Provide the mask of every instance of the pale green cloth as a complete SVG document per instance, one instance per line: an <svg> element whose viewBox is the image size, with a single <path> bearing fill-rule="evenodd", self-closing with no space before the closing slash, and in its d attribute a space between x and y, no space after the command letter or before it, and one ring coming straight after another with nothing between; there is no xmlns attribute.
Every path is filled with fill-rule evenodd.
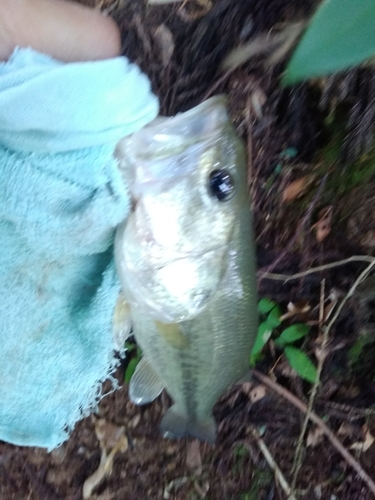
<svg viewBox="0 0 375 500"><path fill-rule="evenodd" d="M116 364L111 328L111 320L119 286L113 264L112 247L114 229L126 217L129 210L129 198L112 153L119 139L137 130L154 118L158 112L158 104L146 77L123 57L105 61L65 64L28 49L18 49L7 63L0 64L0 239L1 243L0 262L0 439L16 444L54 448L65 440L78 420L95 408L101 394L101 382L109 377Z"/></svg>

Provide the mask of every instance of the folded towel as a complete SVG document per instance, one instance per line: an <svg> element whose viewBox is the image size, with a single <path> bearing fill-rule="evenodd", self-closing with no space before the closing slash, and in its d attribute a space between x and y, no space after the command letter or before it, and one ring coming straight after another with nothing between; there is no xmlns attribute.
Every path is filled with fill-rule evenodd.
<svg viewBox="0 0 375 500"><path fill-rule="evenodd" d="M111 376L116 363L111 327L111 320L119 286L113 264L112 247L114 231L117 225L126 218L129 210L129 197L113 155L115 146L120 138L139 129L157 116L158 104L146 77L123 57L102 61L65 64L29 49L17 49L8 62L0 64L0 307L0 439L19 445L39 446L52 449L65 441L77 421L94 409L101 396L101 383Z"/></svg>

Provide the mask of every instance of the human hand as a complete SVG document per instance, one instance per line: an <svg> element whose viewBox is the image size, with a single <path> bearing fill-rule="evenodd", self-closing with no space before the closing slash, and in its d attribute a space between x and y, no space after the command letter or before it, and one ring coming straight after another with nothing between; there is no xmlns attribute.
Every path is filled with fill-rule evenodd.
<svg viewBox="0 0 375 500"><path fill-rule="evenodd" d="M103 15L98 11L70 1L54 0L0 0L0 60L4 61L8 59L16 47L31 47L38 51L49 55L56 59L66 62L98 60L119 56L121 44L119 29L112 19Z"/></svg>

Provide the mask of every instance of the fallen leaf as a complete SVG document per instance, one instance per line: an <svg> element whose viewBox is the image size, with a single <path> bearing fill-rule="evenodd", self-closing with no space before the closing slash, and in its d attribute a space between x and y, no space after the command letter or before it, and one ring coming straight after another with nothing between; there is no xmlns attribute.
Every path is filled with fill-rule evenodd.
<svg viewBox="0 0 375 500"><path fill-rule="evenodd" d="M195 481L194 483L194 487L197 492L202 499L206 498L206 496L209 490L209 483L206 479L203 484L199 484L198 481Z"/></svg>
<svg viewBox="0 0 375 500"><path fill-rule="evenodd" d="M338 302L340 294L337 290L333 288L330 293L329 297L329 301L330 301L326 307L324 309L323 319L323 323L327 322L333 311Z"/></svg>
<svg viewBox="0 0 375 500"><path fill-rule="evenodd" d="M163 497L164 500L167 500L171 498L171 491L174 490L176 491L178 489L182 486L188 481L188 477L181 477L173 480L165 487Z"/></svg>
<svg viewBox="0 0 375 500"><path fill-rule="evenodd" d="M266 394L266 388L265 386L260 384L261 385L259 385L251 390L249 394L249 397L252 403L254 403L264 398Z"/></svg>
<svg viewBox="0 0 375 500"><path fill-rule="evenodd" d="M95 431L101 447L101 457L98 469L84 481L82 494L84 500L91 498L93 492L101 483L107 475L111 473L114 457L119 451L123 452L127 450L128 446L128 441L126 436L124 427L119 427L103 419L98 419L95 423ZM107 451L111 449L109 453Z"/></svg>
<svg viewBox="0 0 375 500"><path fill-rule="evenodd" d="M257 89L254 89L250 96L250 100L251 108L254 113L259 120L263 117L263 113L262 109L265 104L267 100L266 94L259 88L255 88Z"/></svg>
<svg viewBox="0 0 375 500"><path fill-rule="evenodd" d="M364 236L360 238L360 243L364 246L369 247L367 248L373 249L375 246L375 232L374 230L370 230L366 232L365 232Z"/></svg>
<svg viewBox="0 0 375 500"><path fill-rule="evenodd" d="M160 58L162 62L163 68L167 67L170 62L172 56L174 52L175 46L173 35L169 29L165 24L160 24L157 28L154 33L154 38L159 48L160 52Z"/></svg>
<svg viewBox="0 0 375 500"><path fill-rule="evenodd" d="M276 63L283 59L292 46L304 27L304 22L288 23L284 29L274 34L264 33L256 36L247 43L232 50L224 60L221 67L223 71L232 70L256 56L266 54L270 54L267 63L271 65Z"/></svg>
<svg viewBox="0 0 375 500"><path fill-rule="evenodd" d="M301 302L295 303L289 302L287 306L288 312L283 315L280 317L280 321L284 321L297 315L303 315L310 311L311 307L308 302Z"/></svg>
<svg viewBox="0 0 375 500"><path fill-rule="evenodd" d="M317 485L314 487L314 491L315 499L317 500L321 500L322 496L322 487L321 485Z"/></svg>
<svg viewBox="0 0 375 500"><path fill-rule="evenodd" d="M95 423L95 431L96 435L101 447L107 450L114 448L118 443L125 433L125 429L122 425L121 427L114 424L103 419L97 419Z"/></svg>
<svg viewBox="0 0 375 500"><path fill-rule="evenodd" d="M369 430L367 430L365 435L365 439L362 443L361 441L355 443L350 446L350 449L356 450L361 453L363 453L367 451L372 445L374 441L374 437L371 434Z"/></svg>
<svg viewBox="0 0 375 500"><path fill-rule="evenodd" d="M322 361L324 362L328 355L330 351L326 348L317 347L316 349L315 347L314 354L315 356L318 361Z"/></svg>
<svg viewBox="0 0 375 500"><path fill-rule="evenodd" d="M308 187L314 179L314 177L310 175L305 175L289 184L284 190L282 196L282 202L288 203L303 195Z"/></svg>
<svg viewBox="0 0 375 500"><path fill-rule="evenodd" d="M114 458L118 451L122 451L127 448L127 440L126 436L123 436L116 446L115 446L108 455L107 452L104 448L102 449L100 463L98 469L90 476L86 479L83 485L83 499L86 500L90 498L95 488L97 488L108 474L111 472Z"/></svg>
<svg viewBox="0 0 375 500"><path fill-rule="evenodd" d="M200 475L202 471L202 462L200 450L200 442L195 439L189 443L187 448L186 465L189 469L193 470L198 475Z"/></svg>
<svg viewBox="0 0 375 500"><path fill-rule="evenodd" d="M296 373L285 359L281 359L278 363L276 369L277 367L277 372L284 376L284 377L293 379L297 378L297 374Z"/></svg>
<svg viewBox="0 0 375 500"><path fill-rule="evenodd" d="M313 448L317 446L322 440L323 434L323 430L319 427L317 426L311 430L308 434L306 442L306 447L310 447L311 446Z"/></svg>
<svg viewBox="0 0 375 500"><path fill-rule="evenodd" d="M178 14L183 20L188 21L198 20L204 16L212 9L213 5L212 0L195 0L194 2L190 2L198 5L198 8L194 10L189 8L188 12L184 7L188 2L188 0L184 0L182 6L178 9Z"/></svg>
<svg viewBox="0 0 375 500"><path fill-rule="evenodd" d="M328 206L320 211L318 215L320 220L311 227L316 230L316 240L320 243L330 234L331 230L332 219L333 211L333 206Z"/></svg>
<svg viewBox="0 0 375 500"><path fill-rule="evenodd" d="M133 428L137 427L141 419L141 414L137 413L130 422L129 425L132 429Z"/></svg>
<svg viewBox="0 0 375 500"><path fill-rule="evenodd" d="M338 430L337 429L337 434L338 436L349 437L353 437L353 435L357 435L358 437L359 428L352 425L348 422L344 421L345 422L342 422Z"/></svg>

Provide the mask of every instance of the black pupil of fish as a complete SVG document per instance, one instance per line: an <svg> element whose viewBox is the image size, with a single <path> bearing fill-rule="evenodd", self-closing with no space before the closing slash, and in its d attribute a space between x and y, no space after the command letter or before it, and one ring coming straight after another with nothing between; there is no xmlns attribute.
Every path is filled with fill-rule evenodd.
<svg viewBox="0 0 375 500"><path fill-rule="evenodd" d="M234 190L234 183L232 177L228 171L222 170L215 170L210 173L209 180L209 188L212 195L216 197L220 201L224 201L230 197Z"/></svg>

